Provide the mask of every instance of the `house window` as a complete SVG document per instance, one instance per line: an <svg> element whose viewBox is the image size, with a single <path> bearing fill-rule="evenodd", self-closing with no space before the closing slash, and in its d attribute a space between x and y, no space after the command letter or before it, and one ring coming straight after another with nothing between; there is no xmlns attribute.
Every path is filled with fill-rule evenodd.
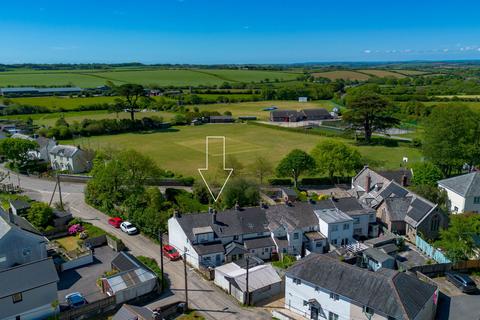
<svg viewBox="0 0 480 320"><path fill-rule="evenodd" d="M298 241L299 235L298 233L294 233L293 236L293 237L296 241L297 239Z"/></svg>
<svg viewBox="0 0 480 320"><path fill-rule="evenodd" d="M348 230L349 228L349 224L344 224L343 226L343 230Z"/></svg>
<svg viewBox="0 0 480 320"><path fill-rule="evenodd" d="M374 310L371 308L367 306L364 306L363 308L363 312L368 315L372 316L374 314Z"/></svg>
<svg viewBox="0 0 480 320"><path fill-rule="evenodd" d="M317 242L316 245L317 248L322 247L322 243L321 242Z"/></svg>
<svg viewBox="0 0 480 320"><path fill-rule="evenodd" d="M308 301L304 300L303 301L303 306L307 306L308 305Z"/></svg>
<svg viewBox="0 0 480 320"><path fill-rule="evenodd" d="M13 303L17 303L22 301L23 300L22 293L17 293L13 295L12 296Z"/></svg>
<svg viewBox="0 0 480 320"><path fill-rule="evenodd" d="M238 235L234 235L233 238L233 240L238 240L239 239Z"/></svg>
<svg viewBox="0 0 480 320"><path fill-rule="evenodd" d="M332 239L331 243L334 245L338 244L337 243L337 239Z"/></svg>
<svg viewBox="0 0 480 320"><path fill-rule="evenodd" d="M268 253L270 249L267 247L268 248L264 248L264 250L267 254Z"/></svg>
<svg viewBox="0 0 480 320"><path fill-rule="evenodd" d="M332 292L330 294L330 299L335 300L333 301L338 301L339 299L339 295Z"/></svg>
<svg viewBox="0 0 480 320"><path fill-rule="evenodd" d="M458 207L456 206L454 206L454 210L452 211L457 212L458 212Z"/></svg>
<svg viewBox="0 0 480 320"><path fill-rule="evenodd" d="M300 285L301 284L301 280L296 278L293 278L293 283L298 284L296 285Z"/></svg>
<svg viewBox="0 0 480 320"><path fill-rule="evenodd" d="M356 224L360 223L360 218L356 217L354 219L354 223Z"/></svg>
<svg viewBox="0 0 480 320"><path fill-rule="evenodd" d="M339 318L338 314L332 313L334 312L329 312L328 320L338 320Z"/></svg>
<svg viewBox="0 0 480 320"><path fill-rule="evenodd" d="M480 204L480 197L474 197L474 204Z"/></svg>
<svg viewBox="0 0 480 320"><path fill-rule="evenodd" d="M338 225L332 225L332 230L330 231L338 231Z"/></svg>

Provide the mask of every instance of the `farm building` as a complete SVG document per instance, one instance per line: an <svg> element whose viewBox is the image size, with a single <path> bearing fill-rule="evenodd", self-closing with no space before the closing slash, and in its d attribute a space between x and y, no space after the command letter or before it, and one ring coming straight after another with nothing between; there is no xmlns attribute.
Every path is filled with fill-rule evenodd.
<svg viewBox="0 0 480 320"><path fill-rule="evenodd" d="M110 296L115 296L117 304L131 300L147 294L155 290L157 286L157 275L133 256L125 252L121 252L111 261L112 269L119 272L107 278L102 278L102 291Z"/></svg>
<svg viewBox="0 0 480 320"><path fill-rule="evenodd" d="M243 304L247 303L247 290L250 296L249 300L250 304L255 304L266 299L280 294L282 289L282 281L272 266L268 264L255 266L250 268L248 274L248 290L246 280L247 270L234 263L230 263L215 269L215 284L216 284Z"/></svg>
<svg viewBox="0 0 480 320"><path fill-rule="evenodd" d="M210 116L209 123L232 123L236 120L231 116Z"/></svg>
<svg viewBox="0 0 480 320"><path fill-rule="evenodd" d="M51 96L55 95L66 96L73 94L78 94L82 93L83 89L76 87L69 87L47 88L25 87L13 87L9 88L0 88L0 95L6 97L29 96Z"/></svg>
<svg viewBox="0 0 480 320"><path fill-rule="evenodd" d="M331 114L327 110L323 108L316 108L314 109L304 109L299 111L291 110L277 110L271 111L270 116L270 121L275 122L290 122L309 121L313 121L324 120L333 118Z"/></svg>

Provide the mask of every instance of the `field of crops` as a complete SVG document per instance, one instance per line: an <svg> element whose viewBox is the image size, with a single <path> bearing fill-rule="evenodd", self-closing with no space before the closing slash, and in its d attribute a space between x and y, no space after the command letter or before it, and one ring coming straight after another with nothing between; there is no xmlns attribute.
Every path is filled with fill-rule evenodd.
<svg viewBox="0 0 480 320"><path fill-rule="evenodd" d="M226 155L232 155L245 166L251 164L257 155L262 155L276 165L279 160L294 148L298 148L309 151L320 141L327 138L319 136L278 130L246 124L208 124L210 125L178 127L178 131L162 132L147 134L125 134L76 139L74 143L82 145L87 148L99 149L106 147L114 147L135 149L150 156L162 167L185 175L198 177L197 169L205 166L205 136L226 136ZM420 150L407 147L362 146L357 149L378 168L397 168L405 155L412 162L420 160ZM348 140L341 140L349 143L353 143ZM217 152L216 156L220 156Z"/></svg>
<svg viewBox="0 0 480 320"><path fill-rule="evenodd" d="M123 69L114 69L107 71L78 70L68 71L30 71L26 70L11 72L4 72L0 73L0 86L52 86L73 85L81 87L88 88L104 85L107 81L111 81L117 84L128 83L137 83L145 85L176 86L218 85L227 82L256 82L268 80L273 82L275 79L282 80L295 80L299 74L286 72L274 71L241 70L199 69L139 69L135 70Z"/></svg>
<svg viewBox="0 0 480 320"><path fill-rule="evenodd" d="M357 70L360 72L364 73L378 77L386 77L401 78L405 78L406 76L402 74L395 72L383 70L370 69L366 69L364 70Z"/></svg>
<svg viewBox="0 0 480 320"><path fill-rule="evenodd" d="M371 77L369 75L358 72L345 70L339 70L335 71L319 72L311 74L315 77L320 77L327 78L331 80L341 79L350 80L358 80L362 81L367 80Z"/></svg>

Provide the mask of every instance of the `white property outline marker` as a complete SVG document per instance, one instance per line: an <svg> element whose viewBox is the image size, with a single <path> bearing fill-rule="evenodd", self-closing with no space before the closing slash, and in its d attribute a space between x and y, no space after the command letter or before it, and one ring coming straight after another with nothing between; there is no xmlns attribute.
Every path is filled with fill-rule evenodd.
<svg viewBox="0 0 480 320"><path fill-rule="evenodd" d="M218 200L228 180L233 172L233 168L226 168L225 165L225 161L226 141L225 136L206 136L206 164L205 168L199 168L198 170L204 182L214 201L215 203ZM227 177L217 196L215 198L215 196L210 187L203 174L203 171L208 171L209 167L209 139L222 139L223 141L223 170L227 171L229 172Z"/></svg>

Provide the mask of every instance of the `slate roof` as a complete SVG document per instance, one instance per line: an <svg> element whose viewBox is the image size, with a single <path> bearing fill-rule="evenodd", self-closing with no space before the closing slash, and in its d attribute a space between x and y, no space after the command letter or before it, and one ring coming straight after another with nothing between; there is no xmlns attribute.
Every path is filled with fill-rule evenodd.
<svg viewBox="0 0 480 320"><path fill-rule="evenodd" d="M195 238L193 232L193 228L211 227L218 238L253 233L268 232L267 226L268 224L265 212L264 210L258 207L237 210L228 210L216 213L216 223L213 223L213 218L211 213L184 214L176 218L188 238L194 243Z"/></svg>
<svg viewBox="0 0 480 320"><path fill-rule="evenodd" d="M315 208L322 209L331 209L335 208L345 213L350 216L360 215L374 213L375 211L370 208L363 206L356 198L352 197L346 197L344 198L339 198L323 200L317 202Z"/></svg>
<svg viewBox="0 0 480 320"><path fill-rule="evenodd" d="M273 110L275 111L271 111L271 116L274 117L292 117L296 118L299 117L299 112L294 110Z"/></svg>
<svg viewBox="0 0 480 320"><path fill-rule="evenodd" d="M249 268L252 268L256 266L264 264L264 261L261 259L255 256L251 256L247 259L249 259ZM244 256L244 258L236 260L237 261L231 262L241 268L246 268L247 262L246 258Z"/></svg>
<svg viewBox="0 0 480 320"><path fill-rule="evenodd" d="M278 275L274 268L269 264L261 265L249 269L249 290L250 292L281 282L281 279ZM246 269L241 269L236 271L232 272L231 276L225 276L226 280L230 282L234 286L243 292L247 291L246 290Z"/></svg>
<svg viewBox="0 0 480 320"><path fill-rule="evenodd" d="M438 181L438 185L445 188L450 190L464 197L476 196L480 196L480 172L474 172L466 174Z"/></svg>
<svg viewBox="0 0 480 320"><path fill-rule="evenodd" d="M26 201L22 200L10 200L9 202L11 206L17 210L22 210L30 208L30 204Z"/></svg>
<svg viewBox="0 0 480 320"><path fill-rule="evenodd" d="M73 157L73 156L76 152L80 150L78 147L69 145L57 145L50 150L50 154L52 154L65 157Z"/></svg>
<svg viewBox="0 0 480 320"><path fill-rule="evenodd" d="M301 111L307 118L310 117L323 117L330 118L331 116L329 112L326 109L322 108L316 108L314 109L304 109Z"/></svg>
<svg viewBox="0 0 480 320"><path fill-rule="evenodd" d="M111 263L112 267L116 269L121 272L126 271L132 270L138 268L146 268L142 262L140 262L136 257L126 252L122 251L117 254L117 255L112 261Z"/></svg>
<svg viewBox="0 0 480 320"><path fill-rule="evenodd" d="M366 256L371 258L376 261L380 263L382 263L388 260L392 260L394 258L393 257L382 251L376 248L369 248L365 250L364 249L363 254Z"/></svg>
<svg viewBox="0 0 480 320"><path fill-rule="evenodd" d="M219 242L215 243L207 243L197 244L193 246L194 250L201 256L202 255L217 253L223 253L224 251L224 246Z"/></svg>
<svg viewBox="0 0 480 320"><path fill-rule="evenodd" d="M407 180L407 186L409 185L412 177L412 171L410 170L404 169L400 169L398 170L378 171L378 174L390 181L393 180L397 183L401 185L402 185L405 176Z"/></svg>
<svg viewBox="0 0 480 320"><path fill-rule="evenodd" d="M142 307L124 304L112 318L112 320L150 320L154 319L153 316L153 311L151 310L146 307Z"/></svg>
<svg viewBox="0 0 480 320"><path fill-rule="evenodd" d="M272 230L276 229L279 227L286 227L290 231L311 226L318 225L318 219L314 212L314 206L308 203L302 202L297 202L290 205L277 205L269 207L266 211L266 215L269 222L269 228Z"/></svg>
<svg viewBox="0 0 480 320"><path fill-rule="evenodd" d="M45 259L36 261L20 265L9 269L1 270L0 273L0 298L6 297L16 293L43 286L48 284L57 282L59 278L52 259L50 257Z"/></svg>
<svg viewBox="0 0 480 320"><path fill-rule="evenodd" d="M270 247L274 247L275 245L272 238L270 237L262 237L260 238L259 238L244 240L244 245L246 249L252 249Z"/></svg>
<svg viewBox="0 0 480 320"><path fill-rule="evenodd" d="M43 236L41 232L38 230L31 224L25 219L23 217L12 214L11 215L1 209L0 210L0 218L4 220L6 225L13 226L15 226L25 231L32 233L36 235ZM12 220L14 221L10 221L10 218L14 219ZM0 232L1 235L3 233L1 232Z"/></svg>
<svg viewBox="0 0 480 320"><path fill-rule="evenodd" d="M390 220L393 221L404 221L405 218L407 214L408 209L410 205L411 197L406 197L402 198L398 197L391 197L385 199L385 204L390 215Z"/></svg>
<svg viewBox="0 0 480 320"><path fill-rule="evenodd" d="M41 136L37 138L36 141L38 144L40 148L46 147L52 139L50 139L45 137L41 137Z"/></svg>
<svg viewBox="0 0 480 320"><path fill-rule="evenodd" d="M239 254L243 254L247 252L244 246L240 244L235 242L231 242L225 246L225 255Z"/></svg>
<svg viewBox="0 0 480 320"><path fill-rule="evenodd" d="M398 319L414 319L433 295L437 288L410 275L392 270L381 272L372 272L340 261L325 255L312 253L299 261L287 270L287 276L299 279L352 300L362 306L367 306L374 309L376 313L380 313Z"/></svg>

